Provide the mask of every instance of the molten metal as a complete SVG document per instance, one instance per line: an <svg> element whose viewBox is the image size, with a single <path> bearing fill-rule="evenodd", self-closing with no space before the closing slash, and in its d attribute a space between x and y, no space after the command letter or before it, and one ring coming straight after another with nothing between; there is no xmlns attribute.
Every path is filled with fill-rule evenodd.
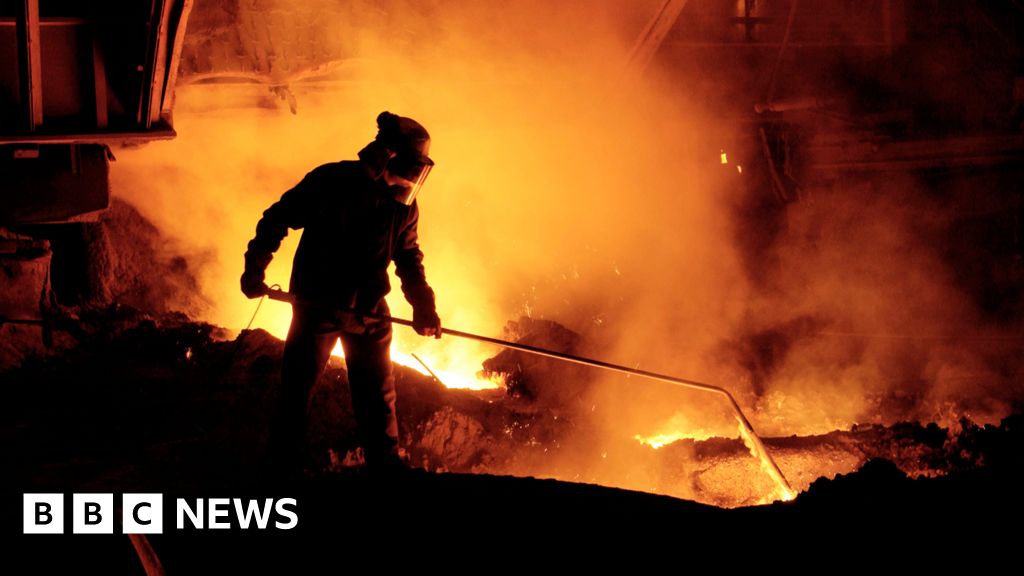
<svg viewBox="0 0 1024 576"><path fill-rule="evenodd" d="M760 460L762 466L779 487L780 495L783 500L793 500L795 493L732 395L724 388L699 382L627 367L593 359L567 354L532 346L446 328L443 332L453 336L475 340L565 361L586 365L662 381L693 389L716 393L725 397L732 408L740 425L740 431L752 454ZM371 318L390 321L395 324L413 327L412 321L379 314L350 310L351 313ZM293 294L279 290L271 290L266 294L269 298L280 301L293 303L297 300Z"/></svg>

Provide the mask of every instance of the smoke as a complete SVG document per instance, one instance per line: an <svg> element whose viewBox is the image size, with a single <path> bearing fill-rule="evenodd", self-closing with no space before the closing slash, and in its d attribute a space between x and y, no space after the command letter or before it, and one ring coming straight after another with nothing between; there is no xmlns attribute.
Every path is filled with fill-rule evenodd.
<svg viewBox="0 0 1024 576"><path fill-rule="evenodd" d="M349 158L375 134L374 117L383 109L415 118L430 129L435 167L421 197L421 247L445 326L497 336L506 321L523 315L558 321L585 336L586 353L629 366L706 381L731 389L763 434L818 433L858 423L971 415L983 421L1002 416L1020 395L1017 365L1004 357L1017 344L1004 329L986 328L969 296L959 289L936 241L950 223L951 209L926 195L915 182L881 183L864 194L851 190L790 205L777 232L757 249L759 274L750 274L750 248L738 239L754 223L735 209L748 200L732 164L722 167L719 153L736 131L715 112L679 96L685 79L664 75L627 83L624 73L629 48L660 2L411 2L308 2L292 13L289 2L262 0L256 16L282 61L266 75L279 80L303 76L296 37L343 56L328 81L291 82L285 90L233 84L188 84L178 87L174 140L120 151L112 175L115 195L128 199L171 237L217 256L199 273L203 292L213 304L207 320L232 328L244 328L255 306L237 289L244 251L262 211L314 166ZM721 398L638 379L595 373L576 410L597 422L576 440L588 456L688 423L679 435L736 434L735 421ZM447 374L471 374L497 350L445 337L436 343L397 329L397 347L419 354ZM268 270L268 281L286 286L298 232L292 233ZM254 322L283 338L290 312L281 304L267 303ZM397 289L389 298L395 316L410 315Z"/></svg>
<svg viewBox="0 0 1024 576"><path fill-rule="evenodd" d="M717 274L719 249L710 249L726 224L705 176L691 164L704 147L700 124L687 119L676 104L620 82L628 47L644 22L640 16L623 28L612 5L587 3L472 3L454 10L437 5L395 6L384 14L369 9L365 18L343 19L325 2L311 32L356 38L358 46L341 81L290 85L298 114L262 88L219 84L180 85L176 109L177 139L120 152L114 175L114 193L126 197L173 237L217 252L219 261L203 270L202 283L214 305L209 320L231 327L244 327L253 306L236 290L242 254L261 212L317 164L352 157L374 134L373 118L384 108L416 118L432 131L435 168L421 202L421 237L429 277L439 295L439 310L447 325L494 335L507 319L523 314L555 318L565 323L608 322L642 313L641 298L682 288L691 294L677 307L706 308L708 300L693 290L711 291L716 283L678 280L683 263L707 277ZM400 335L400 343L446 366L445 356L480 360L494 352L456 342L435 344ZM291 235L268 271L268 281L286 285L296 233ZM288 311L273 303L256 318L256 324L283 336ZM283 36L299 24L266 4ZM391 298L396 315L409 314L400 298ZM445 347L470 350L450 355Z"/></svg>

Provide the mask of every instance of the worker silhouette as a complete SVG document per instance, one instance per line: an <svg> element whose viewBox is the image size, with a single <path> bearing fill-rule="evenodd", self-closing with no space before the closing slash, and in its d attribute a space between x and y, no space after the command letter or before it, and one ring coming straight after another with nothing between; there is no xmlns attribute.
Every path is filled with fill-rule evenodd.
<svg viewBox="0 0 1024 576"><path fill-rule="evenodd" d="M293 263L289 291L296 297L290 329L285 343L281 387L268 439L268 457L275 473L300 473L305 463L305 439L311 390L324 369L336 341L340 338L345 355L358 436L367 467L387 470L405 467L398 455L398 434L395 387L390 356L391 323L342 312L347 309L389 315L385 296L391 290L387 269L393 260L404 296L414 308L414 328L419 335L441 337L441 322L436 312L434 292L427 282L417 237L418 213L417 196L434 163L428 156L430 137L422 125L409 118L383 111L377 118L378 135L358 153L359 160L330 163L315 168L264 212L245 254L245 271L240 280L243 293L251 299L266 295L265 270L289 229L303 229Z"/></svg>

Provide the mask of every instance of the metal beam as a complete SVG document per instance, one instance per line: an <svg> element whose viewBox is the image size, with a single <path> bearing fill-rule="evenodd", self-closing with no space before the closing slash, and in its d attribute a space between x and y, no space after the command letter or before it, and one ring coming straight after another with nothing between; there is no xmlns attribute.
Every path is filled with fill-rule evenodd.
<svg viewBox="0 0 1024 576"><path fill-rule="evenodd" d="M38 0L20 0L16 2L17 8L16 22L19 56L19 83L22 107L26 114L26 123L28 131L32 132L43 123L43 111L40 36L40 24Z"/></svg>
<svg viewBox="0 0 1024 576"><path fill-rule="evenodd" d="M108 122L107 83L106 77L105 64L95 34L93 34L91 40L92 54L96 123L96 127L101 130L107 128Z"/></svg>
<svg viewBox="0 0 1024 576"><path fill-rule="evenodd" d="M769 77L765 100L770 105L774 99L777 85L778 74L781 68L786 48L790 41L793 24L795 20L795 15L798 9L799 4L799 0L791 0L790 8L787 18L786 26L783 37L776 56L776 59Z"/></svg>
<svg viewBox="0 0 1024 576"><path fill-rule="evenodd" d="M173 108L176 84L181 54L184 43L184 38L188 19L193 6L193 0L183 0L180 11L177 15L173 42L171 49L170 61L167 68L166 80L160 114L169 118Z"/></svg>
<svg viewBox="0 0 1024 576"><path fill-rule="evenodd" d="M87 20L83 18L73 17L49 17L44 19L40 17L39 24L43 28L67 26L78 26L88 24ZM0 27L16 27L18 24L18 18L0 18Z"/></svg>
<svg viewBox="0 0 1024 576"><path fill-rule="evenodd" d="M169 41L167 37L170 17L170 8L175 0L160 0L155 28L150 28L152 48L152 58L150 62L151 79L144 106L144 125L148 130L155 121L159 120L164 92L168 59L167 53Z"/></svg>
<svg viewBox="0 0 1024 576"><path fill-rule="evenodd" d="M161 123L155 128L148 130L113 132L105 132L70 134L41 134L15 135L0 135L0 145L17 144L86 144L91 143L112 145L132 141L170 140L176 137L176 132L171 128Z"/></svg>
<svg viewBox="0 0 1024 576"><path fill-rule="evenodd" d="M942 169L997 166L1019 166L1024 160L1024 136L1014 135L995 135L946 138L942 139L887 142L843 142L831 145L811 146L806 151L807 161L806 170L812 172L877 171Z"/></svg>
<svg viewBox="0 0 1024 576"><path fill-rule="evenodd" d="M148 106L151 100L151 76L155 59L159 12L162 8L163 0L149 0L150 8L146 23L147 32L146 37L146 50L144 64L141 70L145 72L140 75L140 82L138 86L138 99L135 112L137 124L148 128L149 120L149 111Z"/></svg>
<svg viewBox="0 0 1024 576"><path fill-rule="evenodd" d="M675 24L687 3L687 0L665 0L662 6L649 22L639 37L630 54L627 66L627 74L638 78L651 62L670 31Z"/></svg>

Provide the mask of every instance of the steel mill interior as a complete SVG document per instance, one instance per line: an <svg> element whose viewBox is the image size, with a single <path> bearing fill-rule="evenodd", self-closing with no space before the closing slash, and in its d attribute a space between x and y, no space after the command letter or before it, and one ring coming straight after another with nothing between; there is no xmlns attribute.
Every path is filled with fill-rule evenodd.
<svg viewBox="0 0 1024 576"><path fill-rule="evenodd" d="M864 556L939 562L948 556L989 562L1012 557L1021 534L1024 389L1024 4L1019 0L303 0L11 0L0 3L0 412L6 540L42 573L277 573L304 573L343 568L387 542L412 563L451 554L483 569L500 557L599 561L612 552L679 559L738 548L756 550L855 548ZM317 166L352 160L367 185L389 190L405 145L391 143L384 110L429 133L414 175L395 180L416 197L386 207L419 218L397 250L420 251L442 337L424 337L415 260L395 256L385 314L394 319L390 347L397 419L396 470L380 471L366 423L358 355L350 354L354 386L339 342L308 396L299 468L284 477L272 458L277 412L288 388L291 313L305 304L291 271L305 223L280 227L285 239L260 262L271 297L242 294L258 240L288 190L304 190ZM48 537L22 533L23 495L65 493L164 494L163 533L78 537ZM296 498L299 522L295 530L228 530L216 535L175 525L174 498ZM321 270L343 268L348 246L321 256ZM372 169L368 141L389 153Z"/></svg>

